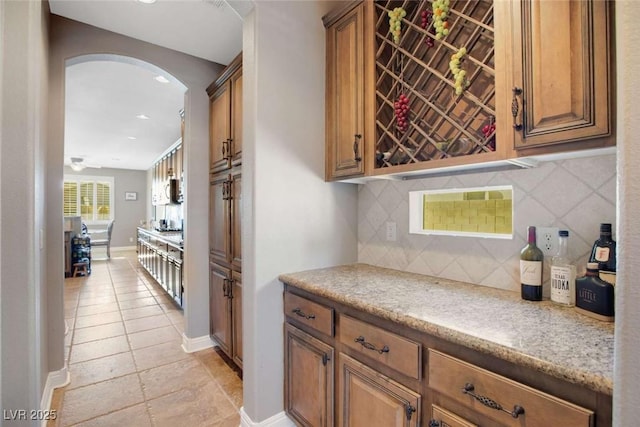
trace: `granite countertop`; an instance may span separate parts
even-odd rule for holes
[[[362,264],[352,264],[280,275],[278,279],[287,284],[444,339],[550,375],[610,395],[613,391],[613,369],[614,325],[581,315],[571,308],[557,306],[549,301],[533,302],[521,300],[519,293]]]
[[[181,231],[159,231],[152,229],[142,227],[138,227],[138,230],[142,232],[152,236],[160,240],[173,246],[182,251],[183,249],[183,239]]]

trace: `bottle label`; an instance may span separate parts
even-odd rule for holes
[[[597,246],[596,249],[595,256],[595,260],[601,262],[608,262],[609,258],[610,250],[610,248],[606,247],[601,247]]]
[[[520,275],[521,283],[526,285],[535,286],[542,286],[542,261],[530,261],[520,260]]]
[[[558,303],[568,305],[573,304],[573,284],[575,280],[575,274],[574,269],[569,266],[552,266],[550,275],[551,281],[551,300]]]

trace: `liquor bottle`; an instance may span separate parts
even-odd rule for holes
[[[576,310],[588,316],[601,320],[610,322],[614,320],[614,285],[599,278],[598,272],[598,263],[587,263],[586,276],[576,279]]]
[[[569,232],[566,230],[559,230],[559,246],[557,254],[552,258],[550,272],[551,292],[550,290],[551,301],[562,305],[571,306],[575,305],[575,282],[576,270],[575,266],[571,264],[567,256],[568,246],[568,240]]]
[[[589,262],[596,262],[599,264],[598,269],[611,272],[616,272],[616,243],[612,238],[612,228],[610,223],[602,223],[600,226],[600,238],[594,242]]]
[[[533,226],[528,226],[528,244],[522,250],[520,256],[521,297],[526,300],[537,301],[542,300],[542,262],[544,257],[542,252],[536,245],[536,228]]]

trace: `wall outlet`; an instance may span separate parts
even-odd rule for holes
[[[559,242],[559,228],[555,227],[536,227],[536,241],[537,245],[541,250],[545,256],[553,256],[557,254]]]
[[[129,242],[132,243],[134,239],[132,238],[134,237],[129,237]]]
[[[397,229],[396,222],[387,222],[386,225],[386,240],[389,241],[396,241],[397,239]]]

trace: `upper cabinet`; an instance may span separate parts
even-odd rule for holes
[[[241,163],[242,143],[242,84],[241,53],[232,62],[218,79],[207,89],[210,99],[210,172],[217,172],[225,170]]]
[[[371,84],[367,80],[368,70],[365,66],[365,58],[369,59],[370,55],[365,55],[365,40],[372,38],[365,31],[365,12],[372,8],[372,3],[365,2],[326,16],[323,20],[326,27],[326,47],[327,51],[326,76],[326,179],[331,180],[347,177],[363,175],[365,171],[365,142],[371,135],[365,130],[365,109],[367,105],[365,98],[365,84]]]
[[[583,145],[585,140],[596,138],[590,145],[613,145],[612,138],[606,139],[612,132],[612,95],[614,91],[612,80],[611,19],[613,2],[593,0],[585,1],[525,1],[511,3],[514,40],[513,71],[513,98],[515,137],[515,146],[519,149],[578,141]]]
[[[465,1],[427,0],[401,3],[393,0],[365,0],[327,15],[323,20],[327,29],[326,124],[326,180],[336,180],[372,176],[416,174],[430,169],[440,171],[486,164],[524,163],[527,156],[614,145],[612,99],[614,90],[611,33],[612,2],[596,0],[522,1],[469,0]]]

